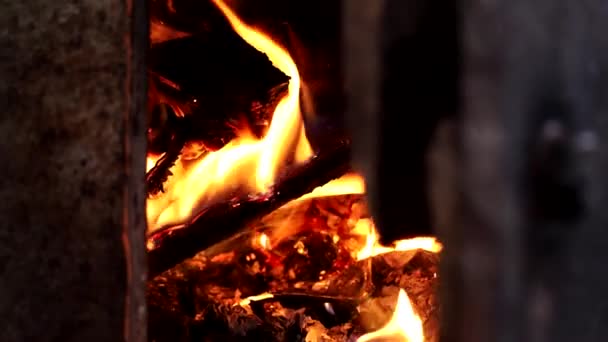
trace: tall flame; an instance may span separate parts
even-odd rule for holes
[[[395,310],[390,320],[385,326],[378,330],[364,335],[358,338],[356,342],[379,342],[383,341],[406,342],[424,342],[424,336],[423,325],[420,317],[416,314],[408,297],[405,291],[401,288],[398,298]]]
[[[180,159],[171,170],[173,176],[166,182],[168,191],[155,198],[149,199],[147,205],[148,227],[153,230],[169,225],[181,223],[191,217],[201,203],[213,201],[218,196],[224,195],[228,192],[244,187],[251,192],[264,192],[274,182],[278,168],[292,155],[296,162],[302,162],[312,156],[312,150],[305,135],[300,108],[300,92],[301,82],[297,66],[287,51],[265,34],[246,24],[221,0],[214,0],[215,5],[220,9],[238,35],[256,49],[266,54],[274,66],[290,77],[288,93],[277,105],[268,131],[262,140],[258,140],[245,132],[218,151],[212,152],[193,162]]]

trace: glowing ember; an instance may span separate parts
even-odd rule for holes
[[[401,288],[398,298],[395,310],[391,319],[385,326],[378,330],[364,335],[357,339],[357,342],[378,342],[382,341],[407,342],[424,342],[424,335],[422,322],[420,318],[415,312],[409,299],[405,291]]]
[[[271,249],[270,240],[267,234],[263,233],[256,236],[254,237],[253,246],[258,246],[265,250],[267,250]]]
[[[270,126],[263,139],[257,141],[246,129],[239,133],[238,137],[219,150],[208,154],[195,161],[178,160],[175,166],[171,169],[172,175],[166,183],[167,192],[148,200],[147,205],[148,226],[150,230],[185,222],[200,208],[201,204],[211,202],[220,198],[235,190],[244,188],[251,192],[265,192],[274,181],[277,170],[292,156],[296,162],[301,162],[312,156],[312,150],[305,136],[301,115],[299,98],[301,82],[297,67],[288,52],[266,35],[242,22],[232,10],[221,0],[213,1],[223,13],[239,36],[256,49],[266,54],[274,66],[290,77],[288,94],[279,102],[273,114]]]
[[[147,172],[154,167],[156,163],[160,158],[160,156],[154,155],[148,155],[146,161],[146,172]]]
[[[248,297],[234,304],[235,306],[237,305],[244,306],[248,305],[252,302],[268,299],[272,298],[275,296],[273,294],[269,293],[261,293],[263,294]]]

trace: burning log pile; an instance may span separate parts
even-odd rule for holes
[[[149,236],[149,271],[153,276],[171,267],[202,250],[231,237],[243,229],[247,223],[266,214],[271,212],[286,203],[310,192],[315,188],[340,177],[350,169],[349,161],[350,151],[347,144],[341,144],[336,147],[318,156],[303,166],[285,173],[271,190],[263,196],[256,197],[248,196],[238,197],[228,201],[222,201],[206,208],[189,223],[176,229],[161,230]],[[208,229],[215,226],[222,226],[219,230]]]
[[[156,341],[248,341],[255,338],[265,341],[353,341],[367,332],[377,330],[387,323],[393,314],[400,288],[405,289],[423,323],[426,341],[438,341],[438,305],[436,297],[438,255],[434,252],[420,249],[387,252],[375,255],[368,247],[371,240],[365,203],[361,195],[342,195],[296,200],[249,226],[246,232],[212,247],[158,276],[149,282],[148,291],[150,339]]]
[[[229,27],[219,26],[212,34],[197,34],[156,44],[150,50],[149,74],[150,82],[148,110],[149,115],[148,148],[151,154],[165,154],[147,174],[148,191],[151,196],[164,191],[163,184],[170,175],[169,170],[181,154],[188,159],[196,159],[208,152],[218,150],[245,130],[259,139],[267,128],[274,110],[280,99],[286,95],[290,78],[274,67],[266,55],[247,44]]]
[[[153,21],[153,42],[150,54],[149,127],[148,134],[149,152],[146,179],[148,186],[148,289],[149,339],[156,342],[171,341],[352,341],[362,342],[395,336],[411,342],[438,341],[438,304],[435,297],[439,244],[432,238],[404,240],[391,247],[380,246],[365,202],[363,180],[356,175],[344,176],[350,169],[350,143],[339,139],[314,150],[308,140],[300,107],[301,82],[297,66],[287,51],[267,36],[244,23],[221,0],[205,1],[196,1],[209,17],[202,25],[193,17],[175,30],[162,26],[164,22],[174,22],[172,6],[165,7],[163,1],[154,2],[152,12],[165,13]]]

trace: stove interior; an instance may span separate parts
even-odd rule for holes
[[[284,1],[150,0],[150,47],[148,53],[148,72],[147,241],[149,276],[147,287],[149,341],[359,341],[439,341],[438,263],[442,246],[428,227],[415,227],[406,239],[382,240],[367,204],[365,178],[352,167],[351,136],[344,122],[339,3],[314,1],[299,5]],[[408,231],[407,223],[391,229]]]

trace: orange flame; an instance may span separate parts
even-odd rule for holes
[[[392,246],[384,246],[379,243],[379,237],[372,219],[361,219],[356,223],[355,232],[366,237],[366,244],[357,254],[357,260],[361,260],[378,255],[395,251],[406,251],[420,249],[436,253],[440,252],[443,248],[442,244],[433,237],[419,237],[401,240],[394,242]]]
[[[154,167],[156,163],[160,158],[160,156],[152,155],[148,155],[146,161],[146,172],[147,172]]]
[[[253,246],[259,247],[265,250],[267,250],[271,249],[270,239],[267,234],[263,233],[260,234],[255,236],[253,240]]]
[[[235,13],[221,0],[214,0],[215,5],[221,10],[237,34],[253,47],[266,54],[274,66],[290,77],[288,93],[277,105],[268,131],[262,140],[257,140],[245,132],[219,150],[207,154],[203,157],[194,161],[178,160],[171,170],[173,175],[166,183],[167,192],[147,201],[148,228],[152,231],[162,227],[182,223],[192,216],[202,204],[211,202],[235,190],[245,188],[251,192],[265,192],[274,181],[277,170],[288,158],[293,156],[296,162],[301,162],[312,156],[312,150],[305,136],[301,115],[299,98],[301,83],[297,67],[288,52],[266,35],[241,21]]]
[[[353,233],[365,237],[365,245],[358,251],[356,256],[357,260],[363,260],[378,255],[395,251],[407,251],[420,249],[435,253],[439,253],[443,248],[442,244],[433,237],[418,237],[409,239],[399,240],[395,242],[390,246],[384,246],[379,243],[379,235],[372,219],[363,218],[358,220],[353,230]],[[365,194],[365,182],[362,176],[354,173],[345,175],[338,179],[329,182],[322,186],[318,187],[311,192],[294,201],[325,196],[333,196],[351,194]],[[268,247],[267,242],[258,241],[258,244],[262,244],[267,249]],[[260,239],[264,238],[263,234]]]
[[[364,335],[358,338],[356,342],[377,342],[384,341],[407,342],[424,342],[424,336],[423,325],[420,317],[416,314],[408,297],[405,291],[401,288],[398,298],[395,310],[390,320],[385,326],[378,330]]]
[[[349,194],[365,194],[365,185],[364,180],[359,174],[347,174],[338,179],[329,182],[315,189],[311,192],[299,198],[298,200],[317,197],[330,196]]]

